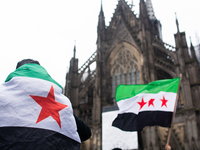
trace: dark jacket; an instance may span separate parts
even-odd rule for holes
[[[90,138],[91,136],[91,131],[89,127],[79,118],[75,115],[74,116],[76,121],[77,127],[77,131],[80,137],[81,141],[84,141]]]

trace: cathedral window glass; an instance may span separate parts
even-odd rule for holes
[[[127,85],[130,85],[131,84],[130,79],[130,74],[131,73],[127,72]]]
[[[112,97],[116,96],[115,95],[116,84],[114,83],[116,83],[115,80],[115,74],[113,74],[112,81]]]
[[[140,84],[140,83],[139,70],[137,68],[136,73],[136,84]]]
[[[121,80],[122,81],[121,84],[125,84],[125,76],[123,72],[122,71]]]
[[[120,74],[121,73],[117,72],[117,87],[120,83]]]
[[[134,68],[132,68],[131,73],[131,83],[134,84],[135,84],[135,75]]]

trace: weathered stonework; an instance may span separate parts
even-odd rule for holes
[[[167,44],[162,41],[161,24],[147,9],[144,0],[140,0],[140,14],[138,19],[127,3],[123,0],[119,0],[117,7],[108,27],[105,26],[104,14],[102,7],[99,15],[97,43],[97,50],[86,62],[82,67],[78,68],[78,60],[75,56],[71,59],[69,72],[67,73],[66,80],[65,95],[69,97],[72,102],[74,113],[86,122],[92,128],[92,138],[82,144],[81,149],[94,150],[100,150],[102,145],[101,125],[102,121],[101,119],[102,107],[115,105],[114,96],[115,88],[117,84],[146,84],[155,80],[179,77],[182,73],[182,81],[180,87],[179,99],[170,142],[172,149],[188,150],[192,149],[196,150],[200,148],[200,67],[195,54],[193,45],[190,46],[191,56],[188,52],[188,47],[185,36],[185,32],[179,32],[178,21],[176,19],[177,27],[177,33],[174,35],[176,46],[174,47]],[[153,127],[146,127],[140,132],[141,138],[139,137],[140,149],[147,150],[159,150],[164,149],[167,140],[168,130],[169,129],[155,126]],[[97,63],[95,70],[91,71],[89,66],[93,63]],[[148,0],[148,6],[152,6],[150,0]],[[87,77],[83,76],[87,73]]]

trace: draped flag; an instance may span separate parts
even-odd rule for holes
[[[141,85],[119,85],[116,90],[116,94],[115,98],[117,102],[119,109],[119,113],[117,117],[113,122],[112,125],[122,130],[127,131],[140,131],[146,126],[152,126],[157,125],[165,127],[170,127],[173,113],[179,84],[180,78],[176,78],[172,79],[158,80],[145,85],[139,84]]]
[[[0,85],[0,149],[60,149],[79,150],[80,144],[80,140],[79,136],[77,132],[77,128],[72,108],[71,103],[67,97],[62,94],[62,88],[56,81],[52,79],[43,67],[37,64],[25,64],[20,67],[10,74],[2,85]]]

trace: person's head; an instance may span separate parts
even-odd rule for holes
[[[24,59],[20,61],[17,63],[16,69],[25,64],[33,63],[36,64],[40,65],[41,64],[37,61],[32,59]]]
[[[115,149],[111,149],[114,150],[123,150],[120,148],[113,148]]]

